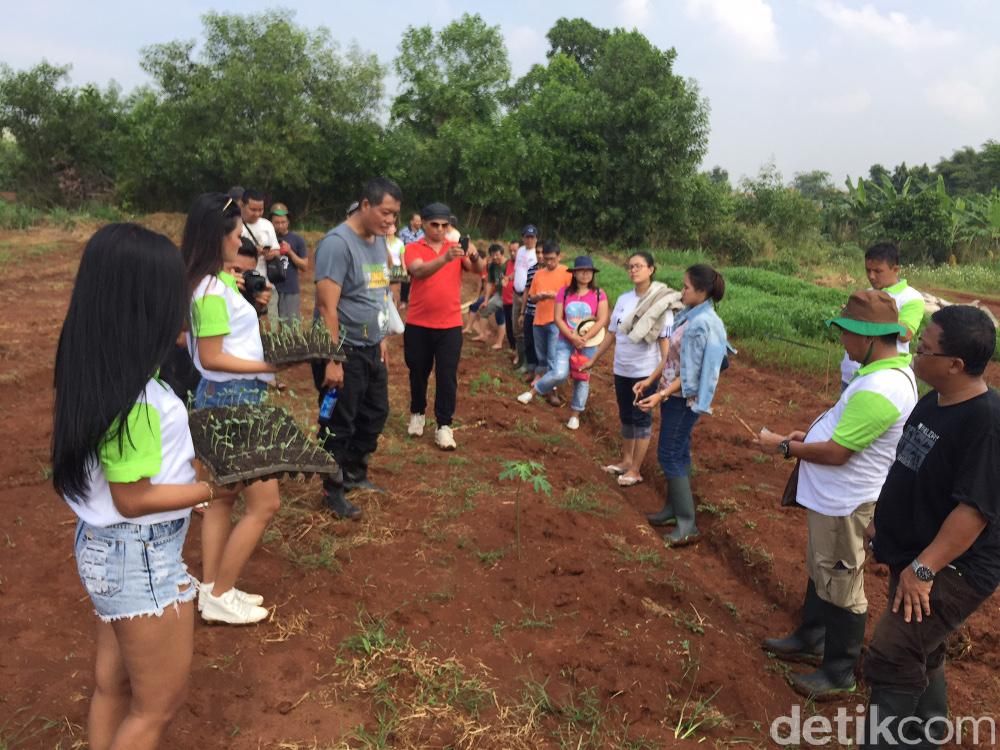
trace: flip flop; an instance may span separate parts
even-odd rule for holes
[[[602,466],[602,470],[607,473],[615,475],[619,475],[624,474],[626,470],[619,466],[614,464]]]
[[[643,477],[629,477],[623,474],[617,477],[617,481],[618,485],[622,487],[627,487],[636,485],[643,482]]]

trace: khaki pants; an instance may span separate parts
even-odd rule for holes
[[[820,598],[838,607],[859,614],[867,612],[867,602],[864,591],[863,568],[865,559],[864,544],[864,531],[873,518],[875,502],[861,504],[851,515],[842,517],[829,516],[807,509],[808,540],[807,551],[807,570]]]

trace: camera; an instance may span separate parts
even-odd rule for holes
[[[256,307],[256,295],[266,290],[267,286],[267,281],[264,276],[255,270],[243,272],[244,288],[242,292],[245,299],[252,305]]]

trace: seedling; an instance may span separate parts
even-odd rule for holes
[[[304,324],[298,320],[284,321],[261,333],[265,361],[274,364],[288,364],[317,359],[343,362],[347,358],[341,354],[346,334],[345,329],[341,328],[339,340],[335,345],[324,321],[320,318],[311,323]]]
[[[536,493],[540,492],[551,498],[551,485],[546,477],[544,465],[535,461],[505,461],[499,476],[499,480],[520,481],[515,498],[516,526],[516,547],[518,559],[521,560],[521,497],[523,485],[529,482]]]
[[[287,474],[304,476],[313,474],[330,475],[337,471],[337,464],[330,455],[301,431],[289,413],[282,408],[260,405],[237,406],[197,410],[191,413],[189,423],[197,457],[206,465],[216,483],[227,484],[274,478]]]

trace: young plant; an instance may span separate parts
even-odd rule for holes
[[[525,484],[530,484],[535,493],[541,493],[551,498],[551,486],[545,474],[545,469],[542,463],[534,461],[505,461],[499,476],[500,481],[514,481],[519,482],[515,496],[516,528],[516,550],[519,561],[521,557],[521,498],[522,490]]]

